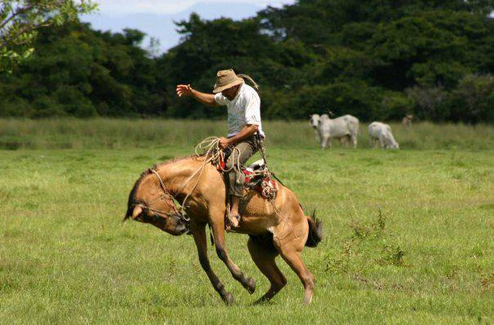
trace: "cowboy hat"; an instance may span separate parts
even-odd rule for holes
[[[219,71],[218,70],[216,84],[215,82],[213,93],[218,93],[223,91],[224,90],[244,83],[244,79],[236,75],[232,68],[229,70],[223,70]]]

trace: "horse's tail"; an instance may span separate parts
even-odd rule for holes
[[[305,244],[305,246],[310,247],[316,247],[323,238],[323,231],[322,222],[321,220],[317,220],[315,210],[314,210],[311,216],[312,217],[306,216],[309,227],[309,232],[307,240]]]

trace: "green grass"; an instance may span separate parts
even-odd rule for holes
[[[228,250],[239,267],[257,280],[257,291],[251,296],[234,280],[210,247],[212,266],[237,301],[233,307],[224,306],[200,267],[191,236],[172,237],[151,226],[135,223],[121,224],[128,194],[139,173],[156,162],[193,153],[192,143],[211,132],[224,131],[219,123],[175,122],[177,138],[155,141],[159,134],[173,135],[173,130],[161,131],[162,125],[173,126],[171,122],[96,120],[95,134],[81,128],[87,121],[13,121],[22,131],[3,131],[2,139],[8,134],[36,138],[36,148],[50,147],[49,140],[80,144],[70,149],[0,150],[0,201],[0,324],[7,324],[284,324],[494,324],[494,150],[470,150],[469,140],[475,149],[492,144],[492,128],[483,125],[484,138],[476,138],[479,128],[424,125],[407,131],[395,126],[397,141],[414,143],[429,136],[433,148],[446,139],[439,137],[441,130],[449,130],[447,136],[454,150],[428,149],[426,145],[417,150],[386,151],[367,149],[320,150],[314,143],[310,128],[293,148],[280,140],[282,131],[291,138],[288,126],[278,122],[269,123],[265,128],[273,139],[268,149],[270,164],[279,177],[296,193],[306,210],[316,209],[325,226],[326,239],[317,248],[304,250],[303,258],[317,279],[313,305],[302,307],[303,289],[294,273],[282,261],[278,262],[288,279],[288,286],[269,304],[258,306],[250,305],[268,289],[268,283],[250,259],[246,246],[247,236],[227,235]],[[142,147],[135,147],[139,128],[152,134]],[[48,129],[49,123],[72,127],[74,132]],[[98,144],[105,137],[112,139],[114,151]],[[468,135],[465,140],[454,134],[462,130]],[[306,123],[293,123],[301,133]],[[108,127],[108,135],[99,129],[103,123]],[[190,139],[182,133],[190,129]],[[127,129],[129,142],[123,142]],[[403,137],[409,131],[411,141]],[[424,135],[420,128],[429,130]]]
[[[97,119],[82,120],[68,119],[24,120],[20,119],[0,119],[0,149],[14,150],[23,149],[107,149],[144,148],[173,145],[177,146],[192,147],[201,140],[212,135],[221,135],[226,133],[226,122],[220,121],[153,120]],[[494,148],[494,127],[487,125],[472,126],[457,124],[436,125],[426,122],[414,124],[413,128],[405,129],[399,124],[391,123],[393,132],[402,149],[436,150],[451,149],[483,150]],[[318,146],[314,138],[313,131],[308,121],[289,122],[271,121],[266,121],[263,126],[268,136],[266,141],[269,146],[285,147],[314,148]],[[368,148],[367,123],[361,123],[360,127],[359,148]],[[339,147],[338,141],[333,141],[334,146]]]

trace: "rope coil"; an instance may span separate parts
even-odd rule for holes
[[[220,138],[212,136],[214,137],[209,137],[200,142],[195,148],[195,154],[198,156],[204,156],[205,158],[204,162],[200,168],[194,172],[178,191],[180,193],[191,180],[199,173],[197,180],[192,189],[186,196],[183,201],[180,207],[181,212],[185,213],[185,204],[187,200],[197,187],[204,170],[204,168],[208,163],[212,162],[216,164],[221,160],[224,161],[225,157],[225,153],[219,145]],[[218,165],[222,172],[229,172],[236,167],[240,171],[240,152],[238,148],[234,148],[232,150],[237,151],[236,160],[230,168],[223,168],[219,163]]]
[[[204,156],[205,158],[201,167],[199,168],[188,178],[177,192],[181,192],[192,180],[198,173],[199,175],[191,191],[189,191],[180,206],[180,211],[185,214],[185,205],[187,200],[197,187],[203,173],[205,166],[210,162],[217,166],[220,171],[226,174],[234,169],[241,171],[240,156],[240,151],[237,147],[229,148],[233,151],[229,154],[235,159],[231,167],[223,167],[220,163],[221,161],[225,161],[226,154],[219,144],[220,138],[213,136],[214,137],[209,137],[200,142],[194,149],[196,156]],[[254,175],[263,175],[267,176],[271,179],[272,175],[267,166],[266,154],[261,140],[259,136],[257,136],[258,143],[265,166],[262,170],[254,171]],[[276,196],[277,188],[273,188],[268,196],[272,199]]]

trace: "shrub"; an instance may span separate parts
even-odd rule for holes
[[[451,113],[450,117],[454,122],[463,121],[472,123],[487,122],[494,122],[494,76],[489,74],[483,75],[470,74],[464,77],[460,82],[458,87],[450,93],[448,102]]]

